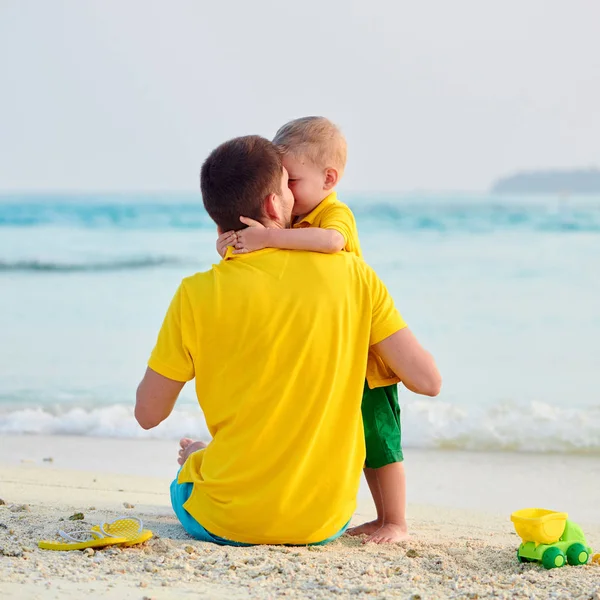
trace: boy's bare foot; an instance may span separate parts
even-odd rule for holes
[[[363,543],[375,543],[380,544],[395,543],[403,541],[409,538],[409,536],[406,525],[401,525],[390,523],[386,523],[366,538]]]
[[[207,444],[201,441],[194,441],[189,438],[182,438],[180,441],[180,446],[178,462],[179,465],[183,465],[189,456],[191,454],[203,448],[207,448]]]
[[[349,528],[346,533],[351,536],[368,535],[370,536],[381,528],[383,524],[381,520],[372,520],[374,521],[367,522],[355,527]]]

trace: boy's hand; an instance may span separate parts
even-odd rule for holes
[[[241,222],[248,226],[246,229],[235,232],[236,238],[234,254],[246,253],[262,249],[267,247],[267,229],[259,222],[249,218],[244,217],[240,217]]]
[[[237,239],[236,233],[233,231],[229,231],[219,235],[216,244],[216,249],[219,255],[224,258],[228,246],[234,246]]]

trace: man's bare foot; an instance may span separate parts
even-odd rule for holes
[[[366,535],[370,535],[374,533],[379,530],[383,526],[383,522],[379,520],[372,520],[374,521],[364,523],[358,526],[354,527],[348,529],[346,533],[352,536]]]
[[[403,541],[409,538],[409,536],[406,525],[401,525],[390,523],[386,523],[366,538],[363,543],[375,543],[380,544],[395,543]]]
[[[207,448],[207,444],[201,441],[194,441],[189,438],[182,438],[180,441],[180,448],[179,453],[178,464],[183,465],[189,456],[191,454],[203,448]]]

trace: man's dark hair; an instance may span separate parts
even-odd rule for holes
[[[210,216],[223,231],[238,230],[246,227],[239,220],[241,215],[260,221],[263,217],[263,202],[268,195],[273,193],[280,194],[282,170],[281,153],[272,142],[260,136],[253,135],[235,138],[222,144],[211,153],[202,165],[200,178],[202,196],[205,208]]]

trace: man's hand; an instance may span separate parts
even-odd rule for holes
[[[262,249],[267,247],[267,239],[268,231],[261,223],[252,219],[245,217],[240,217],[241,222],[248,226],[246,229],[235,232],[236,237],[234,254],[247,253]]]
[[[221,258],[225,258],[226,251],[228,246],[235,246],[235,243],[237,240],[236,232],[232,231],[228,231],[219,235],[216,244],[216,249]]]

